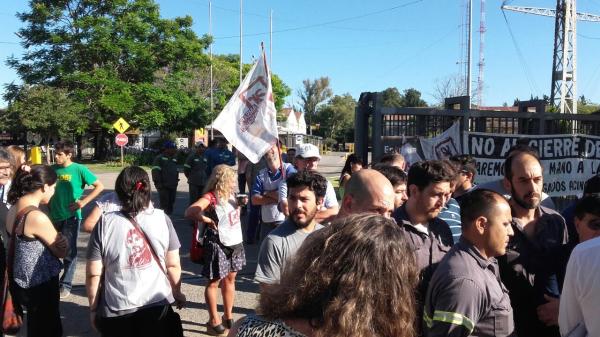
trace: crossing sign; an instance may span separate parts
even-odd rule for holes
[[[119,118],[113,125],[114,128],[120,133],[122,133],[126,131],[130,126],[123,118]]]

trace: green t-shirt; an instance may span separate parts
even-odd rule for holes
[[[69,205],[79,199],[82,195],[86,186],[94,184],[98,178],[85,166],[77,163],[72,163],[68,166],[64,167],[57,165],[52,166],[56,173],[58,178],[54,194],[50,201],[50,216],[52,221],[61,221],[69,218],[75,216],[79,219],[82,219],[81,208],[75,212],[69,211]]]

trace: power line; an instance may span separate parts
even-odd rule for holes
[[[420,49],[415,53],[412,55],[405,58],[401,63],[396,66],[393,67],[384,72],[381,76],[384,77],[391,75],[394,71],[401,67],[407,62],[414,57],[421,54],[424,51],[433,47],[444,40],[453,33],[454,35],[456,31],[460,29],[460,27],[457,27],[453,30],[449,30],[442,36],[441,37],[430,44]]]
[[[414,0],[403,4],[380,10],[359,15],[355,16],[338,19],[314,24],[296,27],[278,30],[275,30],[271,33],[279,33],[295,31],[304,30],[318,27],[327,26],[333,24],[354,20],[387,12],[410,6],[423,1],[424,0]],[[243,34],[244,37],[248,37],[255,36],[266,35],[270,32],[260,32],[262,33]],[[225,39],[239,38],[239,35],[234,35],[230,36],[215,37],[215,40],[220,39],[220,40]]]
[[[398,41],[376,43],[360,44],[344,45],[321,47],[294,47],[286,48],[286,50],[294,51],[303,50],[326,50],[349,49],[359,49],[377,47],[384,46],[388,46],[398,44],[406,44],[406,41],[402,40],[396,40]],[[441,31],[446,32],[454,28],[459,29],[453,26],[454,27],[442,27]],[[406,30],[409,31],[418,31],[416,30]],[[446,35],[443,36],[446,37]]]
[[[517,53],[517,55],[521,63],[521,67],[522,67],[525,74],[526,79],[529,85],[532,92],[539,93],[535,80],[530,72],[525,58],[517,42],[516,38],[508,21],[505,11],[502,11],[503,16],[508,30],[512,41]],[[506,4],[509,1],[505,1]]]
[[[578,36],[587,39],[600,40],[600,37],[596,37],[588,36],[583,34],[577,33]]]

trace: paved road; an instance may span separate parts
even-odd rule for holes
[[[191,239],[191,228],[189,222],[181,217],[188,203],[188,188],[185,177],[181,174],[174,213],[172,219],[182,245],[180,252],[182,264],[182,289],[188,300],[187,307],[179,311],[182,318],[185,336],[205,336],[206,327],[205,323],[209,320],[203,295],[205,280],[200,276],[201,266],[189,262],[189,246]],[[88,305],[85,290],[85,251],[89,237],[88,233],[81,233],[78,243],[78,262],[71,296],[61,301],[61,312],[65,336],[96,336],[89,323]],[[236,319],[253,312],[257,302],[258,286],[252,279],[256,268],[257,245],[246,245],[246,252],[247,266],[238,274],[234,313]],[[337,177],[344,163],[344,153],[332,153],[322,157],[319,171],[327,177]],[[117,173],[102,173],[97,175],[104,185],[107,192],[113,191]],[[157,195],[153,195],[153,200],[157,204]],[[223,311],[219,300],[219,312]],[[85,208],[84,214],[90,210]]]

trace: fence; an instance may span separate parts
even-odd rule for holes
[[[589,135],[600,135],[600,115],[569,115],[545,112],[545,103],[539,100],[520,102],[517,111],[497,110],[487,110],[469,109],[469,97],[446,98],[446,109],[434,108],[396,108],[384,107],[381,93],[362,93],[355,114],[355,143],[356,153],[367,163],[368,153],[372,152],[372,160],[376,161],[385,153],[398,148],[406,142],[415,143],[419,137],[432,137],[442,133],[458,120],[463,131],[511,134],[530,134],[534,135],[555,134],[568,134],[577,133]]]

